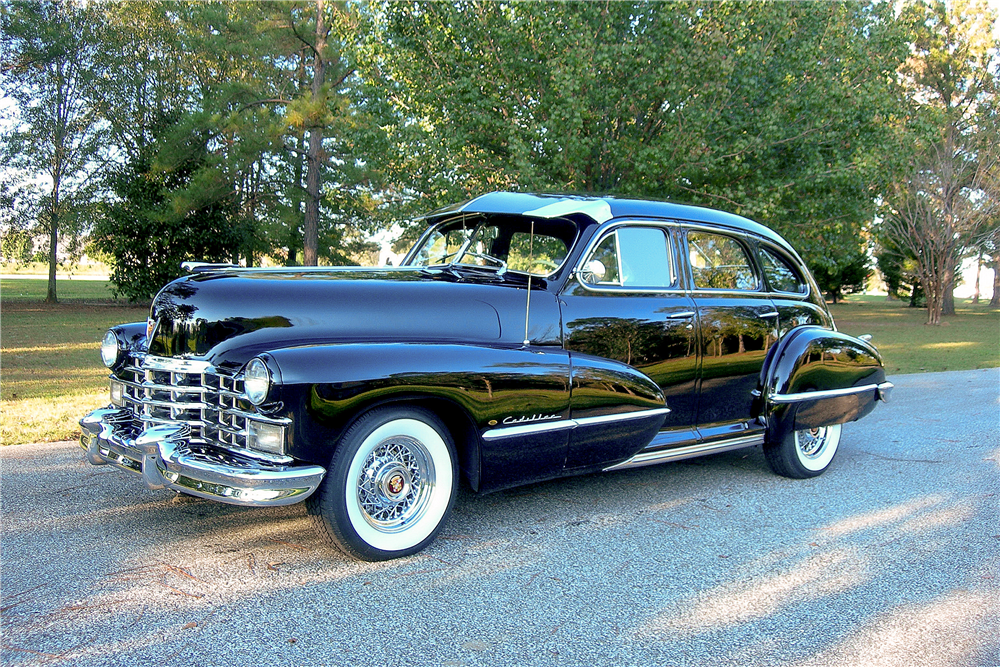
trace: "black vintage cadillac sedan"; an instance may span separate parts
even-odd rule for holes
[[[831,466],[844,424],[867,415],[890,391],[878,351],[870,343],[838,332],[813,279],[792,247],[772,230],[740,217],[712,210],[652,201],[495,193],[428,214],[426,231],[398,268],[251,268],[198,264],[157,294],[147,322],[120,325],[106,333],[100,354],[110,370],[110,405],[83,417],[81,444],[92,464],[113,464],[142,475],[147,486],[240,505],[282,505],[305,501],[319,531],[344,552],[360,559],[381,560],[414,553],[431,543],[449,515],[460,479],[480,493],[580,473],[623,469],[759,445],[774,472],[792,478],[815,477]]]

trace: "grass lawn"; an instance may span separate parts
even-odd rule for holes
[[[853,335],[873,334],[872,341],[883,355],[888,374],[904,374],[953,370],[967,370],[1000,366],[1000,308],[991,307],[986,303],[974,305],[965,300],[956,300],[956,316],[944,318],[941,326],[926,326],[926,310],[906,307],[906,302],[894,301],[890,302],[879,296],[850,296],[847,301],[829,306],[840,330]]]
[[[46,291],[46,280],[14,279],[0,281],[0,431],[0,444],[10,444],[71,439],[79,435],[78,419],[87,412],[107,403],[107,370],[100,361],[99,352],[100,340],[109,326],[124,322],[146,320],[149,306],[137,307],[113,300],[107,283],[100,281],[58,281],[58,292],[61,303],[56,305],[42,304]]]
[[[87,412],[107,403],[107,371],[98,357],[100,340],[109,325],[146,320],[149,306],[136,306],[114,300],[107,282],[90,280],[60,280],[57,287],[61,304],[45,305],[46,280],[4,279],[0,285],[0,444],[11,444],[72,439],[79,436],[78,419]],[[846,302],[830,307],[840,329],[851,334],[872,333],[874,342],[883,353],[889,374],[972,369],[1000,366],[1000,309],[961,303],[957,304],[958,314],[939,327],[924,326],[925,311],[907,308],[901,302],[888,302],[882,297],[853,296]]]

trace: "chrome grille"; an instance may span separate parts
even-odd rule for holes
[[[125,384],[124,397],[125,405],[133,410],[138,420],[146,424],[161,424],[184,423],[191,427],[191,441],[218,444],[245,449],[247,445],[248,418],[251,405],[244,396],[242,379],[214,368],[209,363],[148,356],[133,359],[116,376]]]

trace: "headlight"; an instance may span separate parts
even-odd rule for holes
[[[270,373],[265,363],[259,358],[254,358],[247,365],[244,374],[244,388],[247,398],[255,405],[261,405],[266,399],[270,390],[271,380]]]
[[[101,355],[103,363],[110,368],[114,366],[119,360],[121,350],[118,338],[114,332],[110,330],[103,337],[101,348]]]

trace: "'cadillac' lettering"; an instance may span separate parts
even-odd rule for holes
[[[541,414],[534,414],[536,415],[518,417],[508,416],[501,421],[505,425],[513,425],[541,421],[560,419],[562,415],[556,414],[547,415]]]

